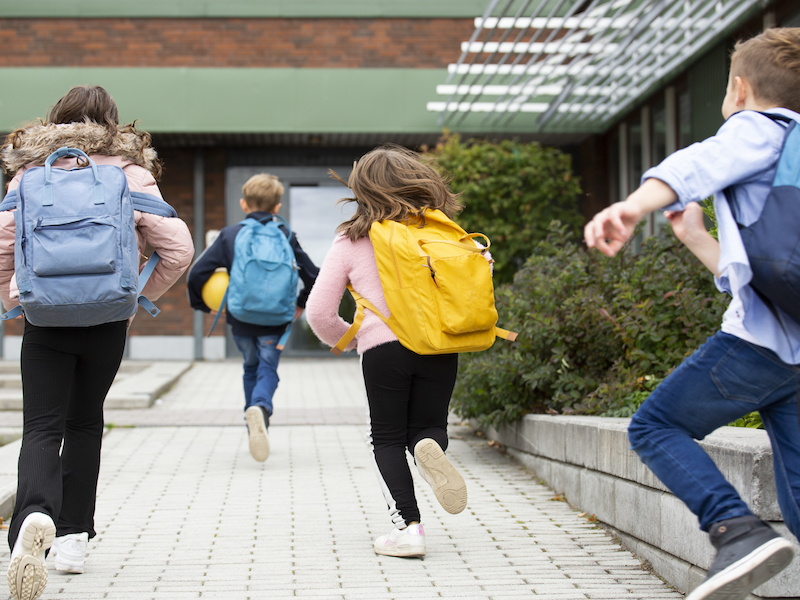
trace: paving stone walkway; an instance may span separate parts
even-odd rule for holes
[[[460,598],[475,600],[530,598],[558,600],[683,598],[649,572],[601,528],[563,502],[512,459],[466,427],[452,423],[449,456],[464,475],[470,492],[466,511],[454,516],[441,509],[428,486],[418,478],[416,491],[427,536],[427,556],[423,559],[401,559],[374,555],[371,541],[391,528],[365,445],[365,412],[357,360],[283,360],[280,367],[281,382],[275,400],[276,412],[270,429],[271,455],[264,464],[250,458],[242,417],[241,366],[238,362],[198,363],[150,410],[107,411],[106,420],[117,425],[105,436],[96,514],[97,537],[90,542],[85,574],[67,575],[53,571],[43,598],[165,600],[196,598],[255,599],[307,598],[353,600]],[[0,564],[8,565],[6,540],[0,546]]]

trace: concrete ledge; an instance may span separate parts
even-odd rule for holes
[[[116,378],[109,391],[104,404],[105,409],[134,409],[149,408],[160,395],[164,393],[181,375],[190,369],[193,363],[189,361],[172,361],[144,362],[125,360],[122,364]],[[0,410],[23,410],[22,388],[18,362],[4,361],[0,365]]]
[[[147,408],[182,375],[191,368],[193,363],[189,361],[160,361],[150,366],[113,384],[105,400],[104,408],[111,409],[136,408]]]
[[[695,516],[661,484],[628,448],[627,429],[629,419],[565,416],[528,415],[513,425],[486,430],[487,435],[506,446],[511,454],[575,506],[596,516],[598,520],[614,529],[630,549],[649,561],[660,575],[682,592],[687,592],[703,581],[715,553],[705,533],[700,530]],[[700,442],[723,473],[759,517],[772,523],[775,528],[794,543],[799,557],[800,546],[782,522],[773,479],[771,447],[765,430],[724,427]],[[755,590],[758,598],[800,598],[800,558],[796,558],[792,565],[779,575]]]

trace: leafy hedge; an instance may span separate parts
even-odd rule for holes
[[[514,274],[523,264],[533,246],[547,235],[547,225],[553,220],[559,220],[576,234],[584,221],[578,209],[578,198],[581,191],[577,178],[572,174],[571,157],[555,148],[544,147],[537,143],[523,143],[507,140],[495,144],[481,140],[462,141],[456,133],[445,136],[428,154],[435,158],[440,169],[452,179],[451,186],[454,191],[460,192],[464,210],[455,220],[467,231],[485,233],[495,245],[492,252],[495,263],[494,281],[502,283],[511,282]]]
[[[596,414],[607,416],[630,416],[660,381],[717,329],[728,301],[727,296],[718,292],[708,271],[672,234],[647,238],[639,254],[629,246],[612,259],[584,248],[568,226],[553,221],[545,239],[540,242],[511,283],[496,289],[499,325],[520,333],[515,344],[500,340],[487,352],[462,355],[452,409],[465,418],[477,418],[485,424],[496,425],[515,421],[528,412]]]

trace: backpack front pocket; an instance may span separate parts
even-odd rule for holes
[[[104,274],[116,272],[117,255],[116,228],[109,217],[56,217],[52,218],[39,218],[29,241],[31,245],[31,267],[37,276],[50,276],[84,274]]]
[[[495,309],[490,265],[479,252],[465,255],[438,258],[431,260],[432,281],[434,297],[442,331],[451,334],[462,334],[483,331],[494,327],[498,317]]]

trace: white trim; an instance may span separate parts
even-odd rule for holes
[[[483,113],[482,122],[508,126],[517,113],[539,113],[538,129],[554,132],[581,131],[603,131],[644,96],[653,91],[712,44],[759,9],[762,0],[590,0],[565,0],[557,5],[559,16],[551,5],[540,2],[526,4],[528,16],[521,14],[519,4],[509,2],[500,15],[493,9],[498,2],[494,0],[483,16],[475,20],[476,28],[469,41],[461,44],[462,53],[457,62],[448,66],[448,84],[454,75],[461,75],[453,85],[437,86],[437,95],[449,96],[446,102],[428,102],[427,110],[439,113],[439,125],[447,126],[450,118],[458,114],[456,125],[462,123],[468,113]],[[510,28],[521,29],[509,37]],[[504,11],[517,11],[512,17]]]

